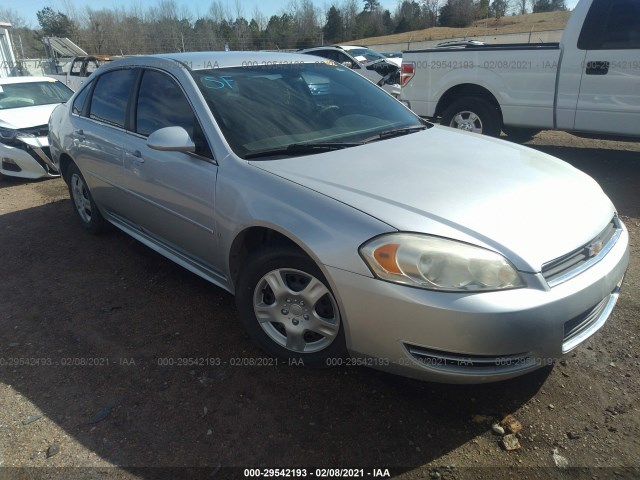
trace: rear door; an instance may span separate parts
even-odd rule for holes
[[[215,242],[214,227],[215,223],[214,204],[217,166],[200,124],[186,95],[175,79],[164,71],[148,69],[143,72],[137,96],[133,102],[133,123],[124,154],[124,180],[130,204],[127,211],[129,219],[137,224],[148,237],[172,251],[188,258],[188,262],[214,267]],[[180,126],[186,129],[196,145],[196,153],[188,153],[154,150],[147,146],[147,137],[156,130],[170,126]]]
[[[76,98],[73,105],[72,116],[73,131],[72,136],[73,146],[71,150],[74,160],[88,183],[94,198],[101,207],[109,212],[120,212],[124,207],[122,194],[123,184],[122,172],[124,148],[128,135],[125,129],[129,101],[138,72],[134,69],[120,69],[106,72],[94,81],[95,85],[88,85]]]
[[[578,48],[586,51],[578,100],[575,124],[575,130],[589,132],[622,135],[640,135],[640,0],[594,0],[583,26],[578,43]]]

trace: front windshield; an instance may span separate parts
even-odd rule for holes
[[[0,110],[61,103],[65,102],[73,95],[73,91],[61,83],[53,79],[50,81],[44,81],[6,84],[0,85]]]
[[[234,152],[242,158],[254,157],[257,152],[287,148],[293,145],[337,145],[352,146],[392,130],[412,128],[424,128],[425,122],[375,85],[349,69],[331,62],[287,64],[253,68],[241,67],[193,71],[193,76],[224,135]]]
[[[357,59],[363,58],[365,59],[364,63],[380,60],[384,60],[386,58],[385,56],[367,48],[358,48],[354,49],[349,49],[348,53],[354,57],[359,58]]]

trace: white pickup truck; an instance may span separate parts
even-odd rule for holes
[[[441,124],[456,128],[496,136],[503,130],[508,135],[524,140],[543,129],[556,129],[589,134],[640,137],[640,0],[580,0],[570,18],[559,44],[501,44],[404,51],[401,73],[401,100],[420,116],[441,119]]]
[[[85,79],[89,76],[102,65],[118,57],[112,57],[104,55],[91,55],[87,56],[77,56],[63,67],[63,73],[59,74],[50,74],[46,76],[59,80],[70,88],[75,91],[83,84]]]

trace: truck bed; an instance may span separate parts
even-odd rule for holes
[[[560,44],[556,42],[553,43],[524,43],[502,44],[471,45],[463,47],[444,47],[424,49],[405,50],[402,54],[415,53],[435,52],[470,51],[494,51],[517,50],[541,50],[539,49],[549,50],[560,49]]]
[[[502,115],[505,124],[521,127],[554,128],[554,107],[557,73],[561,55],[560,43],[538,43],[534,44],[504,44],[458,47],[446,47],[403,51],[403,63],[414,63],[414,76],[401,90],[401,99],[409,104],[412,110],[422,117],[437,117],[442,114],[443,106],[457,96],[481,94],[487,98],[493,98],[496,103],[503,106]]]

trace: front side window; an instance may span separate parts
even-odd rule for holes
[[[99,66],[97,60],[93,59],[87,61],[86,68],[86,73],[85,71],[86,76],[88,76],[95,72]]]
[[[73,94],[73,91],[60,82],[52,79],[49,81],[43,81],[5,84],[0,87],[0,110],[5,110],[15,108],[62,103],[66,102]]]
[[[603,50],[640,49],[640,0],[596,0],[592,5],[585,20],[578,42],[578,48],[585,50]]]
[[[128,100],[138,71],[131,69],[126,69],[107,72],[99,77],[92,96],[90,111],[90,118],[123,128],[125,127],[125,123]]]
[[[136,133],[146,136],[161,128],[172,126],[181,126],[192,136],[195,117],[191,107],[180,88],[168,75],[152,70],[146,70],[143,76],[137,101],[136,120]]]
[[[425,128],[425,124],[415,115],[372,83],[345,67],[331,62],[309,63],[268,67],[253,70],[239,67],[196,71],[192,74],[225,137],[236,154],[244,158],[256,158],[267,150],[288,148],[299,149],[301,145],[311,148],[310,153],[323,149],[336,147],[343,148],[381,138],[391,131]]]
[[[212,157],[202,131],[190,104],[178,84],[166,74],[153,70],[146,70],[143,75],[138,96],[136,108],[136,132],[142,135],[147,136],[159,129],[172,126],[180,126],[186,130],[196,145],[196,153],[210,158]]]

